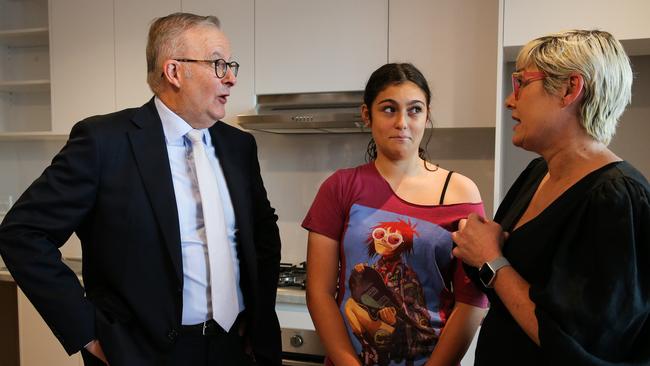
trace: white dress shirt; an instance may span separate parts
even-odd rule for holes
[[[160,99],[155,97],[155,104],[162,122],[169,159],[178,214],[183,264],[183,297],[182,324],[187,325],[198,324],[211,318],[212,311],[209,307],[210,294],[209,289],[208,254],[207,243],[202,239],[206,236],[199,234],[204,230],[203,217],[199,208],[201,204],[198,184],[193,167],[191,148],[191,143],[185,135],[193,128],[165,105]],[[244,309],[242,292],[239,285],[240,273],[235,240],[235,236],[237,228],[232,204],[224,175],[216,155],[208,130],[204,129],[204,140],[207,154],[216,176],[224,212],[228,240],[230,245],[240,308],[240,312]]]

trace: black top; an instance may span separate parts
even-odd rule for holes
[[[510,235],[502,251],[519,274],[531,285],[529,295],[536,306],[535,314],[538,321],[541,347],[536,346],[517,324],[493,290],[484,288],[479,281],[474,281],[488,293],[491,306],[480,333],[476,355],[476,365],[645,365],[650,364],[650,187],[643,175],[626,162],[611,163],[587,175],[571,187],[535,218],[513,231],[512,229],[526,209],[547,169],[545,161],[539,158],[532,161],[511,188],[497,211],[495,218]]]

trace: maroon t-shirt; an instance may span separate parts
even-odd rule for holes
[[[459,220],[473,213],[484,214],[482,203],[465,203],[445,205],[422,205],[410,203],[398,197],[376,169],[373,162],[355,168],[339,170],[323,183],[302,225],[306,229],[336,240],[340,243],[341,263],[337,300],[352,343],[365,365],[379,364],[404,365],[407,359],[417,365],[423,364],[431,353],[456,301],[484,308],[488,305],[486,297],[472,283],[466,275],[459,260],[452,257],[451,231],[455,230]]]

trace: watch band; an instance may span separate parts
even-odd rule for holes
[[[509,261],[504,257],[502,256],[492,260],[494,261],[487,262],[488,266],[492,269],[492,271],[496,274],[497,271],[503,267],[510,265]]]

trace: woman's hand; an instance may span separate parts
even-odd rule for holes
[[[465,219],[460,219],[458,231],[452,233],[452,238],[457,246],[452,250],[452,254],[464,261],[468,265],[478,268],[483,264],[502,256],[501,249],[504,241],[507,237],[507,233],[504,232],[499,224],[493,221],[489,221],[473,212]]]
[[[496,222],[487,220],[475,214],[470,214],[468,218],[459,222],[459,230],[451,234],[452,238],[457,245],[452,251],[454,255],[463,260],[467,264],[478,268],[478,267],[503,255],[501,249],[508,236]],[[511,266],[507,266],[499,270],[493,285],[495,293],[501,300],[517,323],[536,345],[540,345],[539,334],[539,326],[535,312],[536,304],[529,298],[530,284]]]

